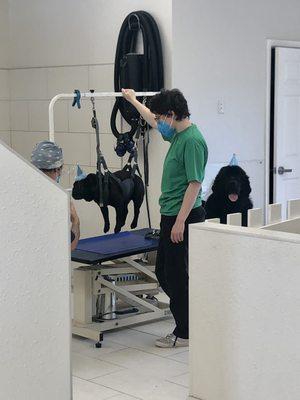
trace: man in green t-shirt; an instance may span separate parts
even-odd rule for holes
[[[156,340],[156,347],[184,347],[189,345],[188,292],[188,227],[190,223],[202,222],[205,218],[205,213],[201,205],[201,185],[203,181],[208,154],[207,145],[201,133],[196,126],[190,122],[187,102],[182,93],[176,89],[163,91],[152,97],[149,109],[138,101],[133,90],[129,89],[123,89],[123,96],[135,107],[151,127],[158,129],[163,139],[170,142],[170,147],[164,162],[161,186],[161,195],[159,200],[161,217],[160,236],[156,265],[156,275],[162,288],[170,298],[170,309],[174,317],[176,326],[173,332],[162,338]]]

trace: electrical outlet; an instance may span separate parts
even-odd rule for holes
[[[220,100],[222,99],[218,100],[217,107],[218,114],[224,114],[224,100]]]

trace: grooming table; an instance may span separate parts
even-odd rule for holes
[[[73,280],[74,306],[73,333],[96,341],[96,347],[100,347],[103,339],[103,332],[109,330],[162,318],[170,315],[168,304],[143,298],[144,295],[152,296],[158,293],[159,285],[154,272],[155,266],[149,264],[143,260],[133,260],[132,256],[156,251],[158,247],[158,238],[145,239],[145,235],[151,231],[151,228],[100,236],[80,240],[76,249],[72,253],[72,261],[82,264],[74,269]],[[102,314],[103,318],[99,317],[99,311],[97,305],[100,298],[103,304],[113,304],[117,299],[125,304],[121,310],[112,306],[109,311]]]

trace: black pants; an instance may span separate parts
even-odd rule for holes
[[[163,290],[170,297],[170,309],[174,317],[177,326],[173,332],[175,336],[185,339],[189,337],[189,314],[188,303],[189,299],[188,288],[188,224],[205,221],[205,211],[201,206],[192,210],[186,221],[185,225],[184,238],[183,242],[175,243],[171,242],[171,231],[177,216],[161,216],[160,230],[161,229],[156,265],[156,276]]]

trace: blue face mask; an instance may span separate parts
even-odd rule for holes
[[[165,138],[170,140],[174,135],[176,131],[175,128],[174,128],[170,125],[164,120],[165,121],[158,121],[157,124],[157,128],[158,130]],[[165,120],[167,118],[166,116]]]
[[[61,179],[61,175],[58,175],[56,178],[56,182],[59,184]]]

